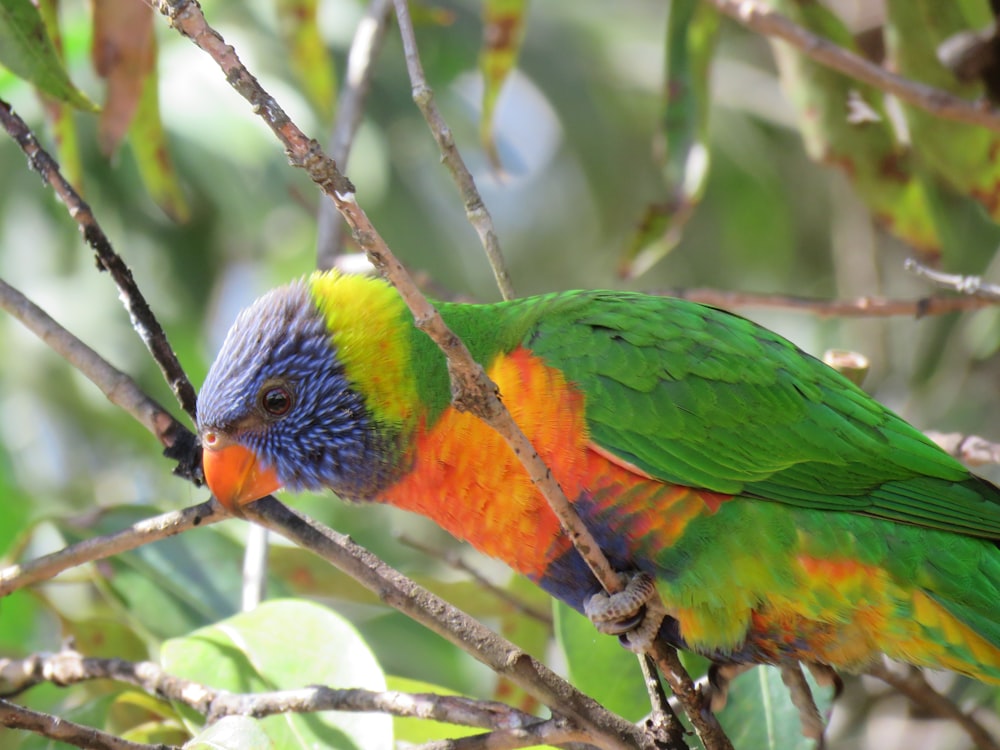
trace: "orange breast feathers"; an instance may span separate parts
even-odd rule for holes
[[[501,436],[476,417],[449,407],[429,430],[420,431],[411,450],[411,472],[383,494],[379,500],[427,516],[454,535],[535,580],[543,576],[548,565],[571,547],[543,496],[536,490],[516,456]],[[693,516],[716,510],[695,492],[662,484],[590,443],[584,413],[584,395],[565,379],[560,371],[550,367],[527,350],[519,349],[494,361],[488,371],[508,409],[555,476],[571,503],[586,495],[602,504],[623,503],[621,518],[635,534],[656,531],[674,539]],[[673,505],[672,529],[661,527],[669,516],[664,505]]]

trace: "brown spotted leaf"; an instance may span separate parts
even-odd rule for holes
[[[106,80],[106,97],[99,124],[98,140],[102,152],[109,156],[114,153],[127,133],[140,101],[146,79],[152,71],[155,60],[153,25],[154,18],[151,4],[132,0],[94,0],[94,37],[92,53],[95,68],[98,74]]]

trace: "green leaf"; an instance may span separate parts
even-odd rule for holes
[[[261,726],[262,722],[248,717],[238,716],[227,716],[207,727],[184,745],[184,750],[273,750],[276,746]]]
[[[882,92],[814,62],[786,43],[775,41],[774,48],[783,86],[798,112],[800,130],[808,153],[815,160],[841,169],[880,223],[912,246],[929,254],[940,251],[940,239],[931,215],[925,181],[914,169],[911,155],[905,146],[897,141],[894,129],[884,108]],[[859,51],[854,38],[838,17],[818,0],[773,0],[773,9],[813,32],[848,50]]]
[[[352,625],[334,612],[314,603],[297,600],[273,600],[250,612],[239,614],[186,636],[165,641],[161,653],[161,664],[167,672],[211,686],[236,692],[289,689],[321,684],[337,688],[357,687],[378,690],[385,690],[385,678],[371,651]],[[277,748],[337,747],[346,750],[378,750],[392,746],[392,721],[386,715],[339,712],[322,712],[314,714],[291,714],[272,716],[260,721],[259,725]]]
[[[100,109],[73,85],[61,62],[37,8],[28,0],[0,0],[0,63],[16,75],[30,82],[46,94],[80,109],[96,113]]]
[[[778,668],[761,666],[752,669],[734,680],[731,686],[727,705],[719,715],[720,722],[736,748],[759,748],[763,750],[813,750],[815,741],[803,737],[798,709],[792,703],[788,689],[784,684]],[[828,716],[832,700],[832,689],[818,686],[807,672],[807,678],[821,716]]]
[[[155,64],[144,80],[142,92],[129,129],[130,142],[142,180],[154,201],[174,222],[185,223],[190,217],[190,211],[171,158],[159,108],[159,86],[157,70]]]
[[[719,13],[702,0],[675,0],[669,4],[666,40],[663,130],[666,148],[666,160],[663,166],[666,198],[648,206],[621,260],[620,273],[626,277],[638,276],[668,253],[681,240],[681,232],[703,195],[710,162],[707,134],[709,103],[709,70],[719,26]]]
[[[570,682],[580,690],[594,698],[610,710],[634,722],[650,711],[649,698],[636,656],[622,647],[616,638],[599,633],[588,619],[562,602],[554,602],[554,608],[556,637],[567,661]]]
[[[523,43],[527,0],[483,0],[483,44],[479,58],[479,65],[483,80],[483,87],[480,128],[480,140],[494,168],[498,170],[502,168],[494,137],[493,122],[496,105],[504,83],[512,70],[516,67]]]

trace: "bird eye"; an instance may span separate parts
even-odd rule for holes
[[[260,399],[261,407],[269,414],[273,416],[284,416],[290,409],[293,402],[292,396],[287,388],[279,386],[269,388],[262,392]]]

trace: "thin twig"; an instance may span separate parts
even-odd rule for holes
[[[50,579],[70,568],[109,557],[199,526],[205,526],[231,517],[215,499],[177,511],[168,512],[136,523],[127,528],[111,534],[90,538],[34,560],[0,569],[0,598],[26,586]]]
[[[899,674],[882,662],[868,669],[868,674],[882,680],[908,697],[912,702],[938,717],[953,720],[965,731],[979,750],[1000,750],[1000,745],[983,726],[971,715],[965,712],[947,697],[938,692],[928,683],[923,674],[918,668],[909,667],[905,675]]]
[[[153,745],[129,741],[108,733],[61,718],[26,708],[0,698],[0,725],[13,729],[26,730],[45,737],[89,750],[181,750],[177,747],[161,744]]]
[[[109,272],[120,292],[119,296],[130,317],[132,325],[158,365],[182,408],[194,421],[196,417],[196,394],[168,341],[167,337],[134,280],[130,269],[116,252],[94,216],[90,207],[62,175],[56,162],[40,145],[32,132],[20,117],[15,114],[7,102],[0,100],[0,122],[6,131],[18,144],[27,157],[30,165],[50,185],[76,222],[86,242],[95,251],[98,268]]]
[[[924,110],[937,117],[980,126],[1000,132],[1000,111],[992,107],[987,100],[969,101],[943,90],[899,76],[807,30],[755,0],[706,0],[714,7],[756,33],[781,39],[818,63],[893,95],[903,102]]]
[[[499,599],[509,604],[523,614],[547,626],[552,627],[553,619],[547,611],[541,611],[523,600],[495,584],[470,565],[459,555],[424,544],[404,534],[399,537],[400,542],[430,556],[440,560],[455,569],[463,572],[470,576],[478,585]]]
[[[378,595],[381,600],[443,637],[573,722],[583,731],[590,733],[591,740],[609,748],[650,748],[650,742],[641,730],[608,711],[594,700],[578,691],[542,664],[471,617],[410,580],[344,535],[303,516],[269,497],[244,506],[244,514],[250,520],[263,525],[326,560]]]
[[[478,234],[493,272],[498,287],[504,299],[512,299],[515,295],[501,250],[491,215],[479,193],[474,180],[456,146],[453,134],[444,119],[433,98],[433,92],[427,82],[421,63],[407,0],[393,0],[403,45],[407,68],[412,88],[412,97],[427,123],[441,152],[443,162],[449,170],[462,198],[467,218]]]
[[[981,277],[946,273],[928,267],[911,258],[904,263],[905,269],[915,275],[929,280],[937,286],[948,289],[973,299],[979,299],[991,301],[995,304],[1000,300],[1000,286],[984,282]]]
[[[345,169],[356,133],[361,123],[374,69],[374,62],[382,47],[391,15],[391,0],[372,0],[361,19],[354,35],[348,55],[344,83],[337,105],[337,112],[329,147],[331,158]],[[328,269],[334,266],[339,255],[343,252],[345,223],[330,201],[321,201],[318,211],[317,236],[317,268]]]
[[[866,296],[853,299],[834,300],[775,294],[759,294],[710,288],[671,288],[655,290],[651,293],[683,299],[728,309],[747,307],[776,308],[815,315],[821,317],[880,317],[903,316],[919,318],[956,312],[971,311],[997,306],[997,300],[984,296],[933,295],[912,300],[887,298],[878,296]]]

